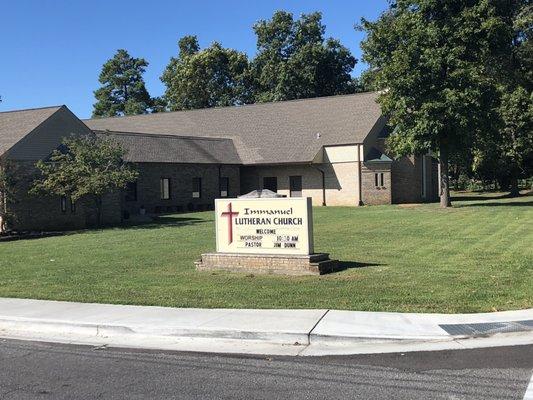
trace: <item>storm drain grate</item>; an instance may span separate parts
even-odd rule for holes
[[[485,335],[499,333],[521,332],[533,330],[533,320],[526,320],[522,321],[511,321],[505,322],[483,323],[461,324],[444,324],[438,326],[451,335]]]

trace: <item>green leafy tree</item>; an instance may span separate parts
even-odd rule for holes
[[[503,44],[506,51],[493,63],[490,71],[496,80],[500,98],[500,103],[497,109],[499,116],[499,121],[495,122],[491,131],[487,131],[487,135],[478,138],[473,149],[474,158],[472,168],[475,178],[484,182],[497,182],[500,190],[509,190],[511,196],[519,196],[518,179],[530,177],[532,173],[533,155],[533,99],[532,95],[533,83],[533,52],[531,39],[533,34],[533,6],[529,0],[513,0],[502,4],[507,6],[506,13],[509,17],[506,21],[510,27],[509,40]]]
[[[161,78],[162,82],[166,85],[165,97],[169,110],[198,109],[219,106],[226,106],[243,104],[249,102],[250,97],[249,93],[248,72],[249,65],[247,55],[232,49],[224,48],[216,42],[201,51],[196,36],[186,36],[179,40],[179,56],[171,59]]]
[[[499,110],[501,118],[498,134],[482,141],[476,147],[475,152],[477,156],[474,169],[480,179],[491,179],[497,181],[501,190],[509,190],[512,197],[519,195],[518,179],[531,177],[533,173],[533,95],[522,86],[518,86],[515,90],[503,94]]]
[[[530,0],[513,0],[511,4],[512,26],[511,57],[507,57],[502,60],[501,76],[503,84],[501,85],[502,99],[499,109],[501,120],[501,127],[498,146],[498,154],[500,161],[504,166],[509,175],[509,187],[511,196],[519,196],[518,178],[529,178],[533,173],[533,31],[533,5]]]
[[[38,161],[36,165],[42,176],[35,180],[30,192],[34,194],[44,194],[70,197],[74,202],[84,198],[92,200],[96,210],[97,224],[101,226],[102,210],[102,197],[114,190],[125,188],[128,182],[132,182],[137,178],[138,174],[133,165],[123,162],[124,150],[119,144],[109,139],[95,136],[84,136],[76,137],[65,138],[60,149],[54,151],[48,161]]]
[[[15,166],[11,162],[5,161],[0,162],[0,233],[8,230],[15,217],[15,215],[11,212],[10,207],[16,200],[16,181],[17,183]]]
[[[512,34],[509,19],[511,11],[505,2],[494,2],[483,0],[398,0],[390,2],[390,7],[375,23],[362,19],[361,27],[368,35],[362,43],[363,58],[371,67],[375,86],[382,91],[379,101],[391,125],[395,126],[395,133],[389,138],[388,145],[397,155],[416,154],[432,151],[438,153],[441,169],[441,207],[451,206],[449,191],[448,166],[450,157],[469,150],[479,139],[493,132],[499,118],[497,110],[499,103],[497,72],[498,66],[497,61],[509,55],[509,41]]]
[[[349,50],[336,39],[324,37],[325,27],[322,23],[321,13],[317,12],[303,15],[296,21],[289,12],[277,11],[270,20],[262,20],[255,24],[253,28],[257,37],[257,46],[258,52],[252,63],[252,70],[254,81],[255,100],[260,102],[286,100],[352,93],[356,91],[358,87],[350,74],[355,65],[356,60],[351,54]]]
[[[143,75],[148,64],[143,58],[134,58],[130,56],[126,50],[121,49],[116,52],[113,58],[109,60],[103,65],[102,70],[99,76],[99,82],[103,85],[93,93],[97,101],[94,105],[93,113],[93,117],[106,117],[127,115],[144,114],[150,112],[153,105],[153,100],[150,96],[145,86]]]

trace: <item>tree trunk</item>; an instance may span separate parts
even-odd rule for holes
[[[448,149],[446,145],[441,143],[439,148],[440,156],[439,154],[440,174],[440,183],[439,181],[440,189],[440,207],[446,208],[451,206],[450,194],[449,179],[449,158]]]

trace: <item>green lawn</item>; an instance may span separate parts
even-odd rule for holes
[[[314,209],[316,251],[329,253],[348,267],[344,271],[320,277],[265,276],[222,272],[196,272],[193,262],[203,252],[214,250],[214,214],[209,212],[165,216],[148,225],[71,233],[62,236],[0,243],[0,296],[95,302],[193,307],[264,308],[326,308],[364,310],[430,312],[479,312],[533,307],[533,196],[507,200],[491,194],[461,198],[452,209],[443,210],[432,204],[415,206],[331,207]]]

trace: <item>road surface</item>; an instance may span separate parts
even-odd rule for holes
[[[433,399],[523,399],[530,380],[533,367],[533,346],[523,346],[472,350],[314,358],[296,357],[234,356],[210,354],[176,353],[40,343],[0,339],[0,399],[202,399]]]

